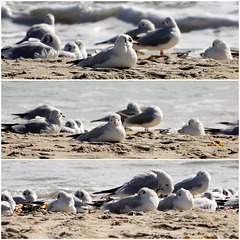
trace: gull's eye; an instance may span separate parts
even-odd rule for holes
[[[58,200],[60,197],[60,195],[58,195],[57,198]]]
[[[132,42],[132,38],[129,38],[129,42],[131,43]]]
[[[178,196],[181,196],[181,193],[179,193]]]
[[[166,186],[169,186],[169,184],[166,184]]]

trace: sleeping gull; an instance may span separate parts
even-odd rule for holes
[[[212,133],[228,135],[238,135],[239,133],[239,121],[235,121],[237,122],[220,122],[220,124],[224,124],[228,126],[225,128],[206,128],[206,131]]]
[[[120,197],[124,197],[126,196],[133,195],[139,191],[142,187],[146,187],[151,189],[155,191],[159,194],[169,195],[173,190],[174,186],[173,187],[174,184],[172,178],[165,172],[161,170],[155,169],[157,170],[152,170],[139,174],[134,177],[129,181],[123,184],[122,186],[111,189],[93,193],[96,194],[109,193],[109,196]]]
[[[217,206],[217,204],[215,200],[212,192],[205,192],[204,195],[204,197],[194,199],[194,206],[192,207],[197,208],[208,209],[212,210],[216,210]]]
[[[24,113],[14,114],[11,115],[15,115],[23,119],[29,120],[32,119],[36,118],[37,116],[47,118],[49,118],[50,115],[53,110],[56,110],[61,111],[56,108],[51,106],[45,105],[41,105],[43,106],[40,106],[34,109],[28,111]]]
[[[11,195],[8,191],[4,191],[1,195],[1,215],[4,215],[8,213],[13,213],[16,205],[15,201],[14,201],[12,196]]]
[[[28,189],[26,191],[25,189],[22,193],[22,195],[13,197],[13,199],[16,203],[17,204],[23,204],[35,202],[37,200],[37,196],[35,192],[35,191]]]
[[[27,132],[36,133],[59,133],[61,128],[62,122],[61,120],[63,116],[64,117],[60,111],[58,110],[53,110],[50,115],[49,119],[43,118],[38,118],[32,119],[23,124],[6,124],[7,127],[11,127],[15,132],[20,133],[29,133]]]
[[[193,207],[193,197],[191,193],[188,190],[181,188],[176,192],[176,195],[173,194],[159,201],[159,204],[157,209],[161,211],[167,211],[172,209],[185,210],[191,210]]]
[[[196,195],[205,192],[208,188],[210,184],[211,178],[210,174],[207,171],[203,170],[204,171],[199,171],[196,176],[185,179],[182,181],[176,184],[175,184],[174,188],[173,193],[175,193],[181,188],[183,188],[190,191],[192,195]]]
[[[181,34],[176,22],[175,22],[174,18],[170,17],[169,17],[164,20],[163,24],[167,25],[166,26],[166,27],[152,31],[151,31],[144,36],[139,38],[137,41],[136,46],[134,43],[134,49],[139,50],[139,49],[160,50],[160,57],[163,57],[163,50],[166,50],[174,47],[179,41]]]
[[[147,107],[144,111],[140,113],[125,119],[126,120],[122,123],[125,128],[133,126],[142,127],[146,128],[145,129],[145,132],[148,132],[148,128],[153,127],[157,125],[161,122],[163,118],[163,114],[159,107],[157,106],[150,106],[152,107]],[[123,113],[119,112],[120,115]]]
[[[44,23],[36,24],[35,24],[27,31],[25,36],[22,40],[11,46],[9,46],[3,47],[1,51],[9,50],[17,45],[29,40],[31,38],[33,38],[41,40],[45,34],[50,33],[55,33],[54,26],[55,19],[53,15],[51,14],[46,14],[44,17]]]
[[[139,35],[143,33],[147,33],[147,32],[155,30],[155,26],[154,25],[151,21],[146,19],[139,20],[138,27],[128,31],[129,32],[123,33],[127,35],[128,35],[134,39],[132,40],[136,40]],[[94,45],[105,44],[110,44],[115,42],[118,36],[116,36],[112,38],[102,42],[97,43]]]
[[[155,211],[157,208],[159,201],[157,194],[152,190],[146,187],[142,187],[138,192],[137,195],[132,196],[118,199],[109,202],[104,204],[101,208],[103,210],[109,210],[110,212],[119,213],[126,213],[132,211],[144,211],[142,212],[151,211]]]
[[[125,119],[131,115],[135,115],[141,113],[144,109],[145,111],[146,107],[135,102],[132,102],[128,104],[126,109],[118,111],[117,113],[120,114],[121,118],[121,120],[123,123]],[[96,120],[92,120],[91,122],[104,122],[109,121],[110,117],[110,115],[107,116]]]
[[[69,43],[66,43],[64,47],[59,53],[58,57],[66,57],[78,59],[83,59],[82,53],[81,52],[79,48],[76,43],[72,42],[67,42]]]
[[[205,134],[204,128],[202,123],[201,123],[199,119],[197,119],[193,118],[195,119],[190,119],[188,123],[189,124],[184,125],[180,130],[177,131],[181,134],[186,134],[194,136],[204,136]]]
[[[120,116],[117,114],[113,114],[110,116],[110,120],[107,124],[99,126],[93,129],[89,132],[84,133],[79,136],[77,136],[76,140],[79,141],[99,142],[120,142],[124,140],[125,136],[125,131],[122,125]]]
[[[106,49],[92,56],[82,60],[76,60],[72,62],[68,62],[76,64],[81,67],[105,68],[131,68],[136,64],[137,60],[137,55],[135,51],[134,51],[132,47],[133,41],[131,37],[127,35],[123,34],[119,35],[113,47],[109,48]]]
[[[73,197],[74,201],[74,205],[77,211],[78,212],[82,212],[82,211],[90,208],[89,204],[92,204],[92,199],[88,192],[84,190],[79,190],[75,192]]]
[[[52,58],[57,57],[61,48],[61,42],[59,38],[56,34],[52,33],[48,33],[46,34],[45,34],[41,40],[41,41],[37,39],[28,39],[30,40],[17,45],[14,47],[8,50],[2,52],[2,58],[9,59],[14,59],[22,57],[25,58]]]
[[[56,200],[54,200],[48,204],[48,206],[47,211],[60,212],[69,212],[76,213],[76,209],[74,205],[74,202],[73,197],[72,197],[67,193],[63,191],[62,191],[60,192],[59,192]]]
[[[232,59],[232,57],[231,53],[230,48],[226,42],[222,40],[217,39],[213,41],[212,46],[212,47],[207,48],[204,53],[203,53],[200,55],[204,58],[211,58],[217,60],[225,60]]]
[[[87,58],[88,55],[86,50],[85,45],[83,41],[78,39],[79,40],[77,40],[74,42],[78,47],[82,55],[83,59]]]
[[[66,122],[64,126],[61,126],[61,131],[60,129],[61,134],[63,132],[69,133],[76,134],[84,133],[84,129],[83,124],[80,120],[75,120],[71,119],[67,121]]]

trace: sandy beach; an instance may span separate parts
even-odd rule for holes
[[[44,239],[48,238],[52,239],[67,238],[76,239],[81,238],[85,239],[94,238],[100,239],[105,238],[120,238],[124,239],[129,238],[167,239],[188,238],[194,239],[207,238],[224,238],[239,239],[239,218],[238,209],[220,209],[216,211],[201,209],[194,209],[185,211],[173,210],[166,212],[154,211],[156,212],[131,212],[127,214],[119,214],[105,213],[99,210],[75,214],[71,213],[53,212],[35,212],[24,214],[7,215],[2,217],[1,237],[4,239],[9,238],[21,238]]]
[[[2,79],[26,79],[30,80],[34,79],[45,80],[52,79],[56,80],[79,79],[85,80],[88,79],[98,80],[111,79],[140,79],[138,80],[147,79],[184,79],[188,80],[205,79],[214,79],[218,80],[235,79],[239,79],[239,62],[238,57],[231,60],[227,60],[219,61],[211,59],[186,58],[178,57],[177,54],[169,54],[167,58],[158,58],[146,59],[146,56],[140,54],[137,64],[131,69],[124,69],[108,68],[102,69],[82,68],[65,63],[74,60],[69,58],[43,59],[27,59],[21,58],[14,60],[10,60],[2,59],[1,68]]]
[[[206,135],[202,137],[195,137],[187,135],[171,135],[160,133],[160,130],[155,130],[150,133],[139,134],[135,131],[129,132],[124,142],[116,143],[101,143],[79,142],[72,139],[67,133],[63,133],[51,135],[45,134],[18,134],[10,132],[2,132],[2,159],[237,159],[239,156],[239,140],[238,136],[218,135]]]

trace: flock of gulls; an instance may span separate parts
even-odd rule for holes
[[[145,132],[149,132],[149,128],[157,126],[163,119],[163,114],[161,110],[158,106],[149,106],[149,107],[134,102],[127,104],[127,108],[123,109],[99,119],[93,120],[90,122],[106,122],[105,124],[101,124],[95,128],[87,130],[85,129],[81,120],[76,120],[70,119],[65,122],[65,125],[62,124],[62,118],[65,117],[60,110],[54,107],[43,105],[23,113],[12,114],[26,121],[22,123],[2,124],[2,130],[15,132],[16,133],[38,133],[55,134],[64,132],[71,133],[73,138],[78,141],[101,142],[121,142],[125,139],[127,131],[129,127],[140,127],[145,129]],[[190,121],[177,131],[174,131],[170,129],[166,129],[165,132],[172,134],[174,133],[195,136],[204,136],[206,131],[213,133],[232,135],[238,135],[238,121],[230,123],[226,122],[222,122],[222,124],[228,124],[229,126],[221,129],[205,128],[198,118],[188,120]]]
[[[81,40],[74,41],[67,43],[62,49],[60,37],[55,32],[54,24],[55,20],[53,14],[46,14],[44,23],[33,25],[27,32],[25,37],[20,41],[14,44],[9,45],[2,48],[2,58],[7,59],[15,59],[20,57],[27,58],[42,58],[65,57],[75,58],[77,60],[66,62],[68,63],[72,63],[80,67],[105,68],[132,68],[137,62],[137,51],[142,49],[155,50],[160,50],[160,57],[164,56],[163,51],[173,48],[179,41],[181,37],[181,33],[173,17],[168,17],[162,22],[166,27],[156,29],[153,23],[146,19],[142,19],[136,28],[102,42],[96,43],[96,45],[103,44],[113,44],[113,46],[105,49],[102,51],[97,51],[89,57],[84,44]],[[206,49],[201,55],[204,58],[210,58],[218,60],[223,60],[232,59],[232,55],[229,46],[225,41],[219,39],[215,39],[212,44],[212,46]]]
[[[55,212],[68,212],[77,213],[92,209],[100,209],[104,211],[116,213],[127,213],[131,211],[166,211],[174,209],[183,210],[189,210],[197,208],[216,210],[220,204],[225,207],[238,207],[238,193],[234,188],[226,189],[220,187],[214,188],[211,192],[209,189],[211,178],[210,174],[204,170],[198,171],[196,175],[187,178],[175,184],[173,180],[169,174],[159,169],[155,169],[137,175],[127,182],[118,187],[93,193],[94,195],[99,194],[104,195],[98,200],[94,201],[88,192],[84,190],[77,190],[74,194],[63,191],[58,192],[57,199],[50,201],[41,201],[42,207],[44,204],[44,210]],[[16,207],[32,204],[39,204],[35,191],[28,189],[23,191],[22,195],[18,196],[12,196],[8,191],[4,191],[1,196],[1,204],[2,214],[13,213]]]

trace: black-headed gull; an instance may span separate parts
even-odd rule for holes
[[[181,134],[186,134],[194,136],[204,136],[205,134],[204,128],[202,123],[201,123],[199,119],[193,118],[195,119],[191,119],[187,122],[189,123],[185,125],[179,130],[177,131]]]
[[[37,200],[37,196],[35,191],[30,189],[26,189],[28,190],[24,190],[22,193],[22,195],[18,196],[14,196],[13,199],[16,203],[17,204],[23,204],[35,202]]]

